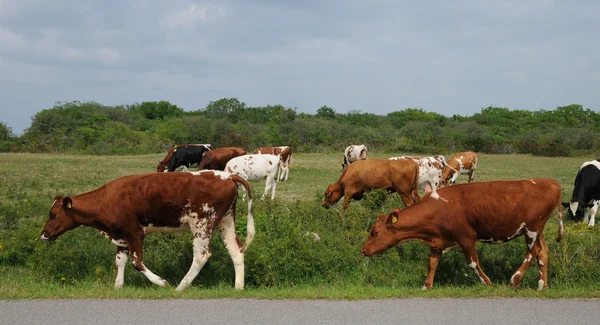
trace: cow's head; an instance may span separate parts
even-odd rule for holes
[[[65,197],[58,195],[54,197],[54,201],[49,213],[48,219],[41,234],[41,240],[54,240],[65,232],[74,228],[80,224],[76,222],[77,216],[72,210],[73,204],[71,197]]]
[[[331,207],[332,204],[334,204],[339,201],[342,196],[342,192],[340,188],[335,184],[330,184],[324,194],[324,197],[322,202],[322,206],[327,209]]]
[[[360,152],[359,157],[360,160],[364,160],[368,159],[368,150],[366,146],[364,145],[362,145],[362,148]]]
[[[361,251],[363,255],[370,256],[381,253],[398,243],[394,235],[396,231],[392,225],[393,223],[397,222],[398,216],[397,211],[393,211],[388,215],[379,215],[371,230],[367,239]]]
[[[584,209],[586,208],[590,208],[594,205],[592,204],[581,204],[580,202],[574,201],[576,202],[562,202],[562,206],[567,208],[569,218],[576,222],[581,221],[584,217]]]
[[[157,168],[157,172],[163,172],[166,168],[167,170],[167,164],[162,162],[163,161],[159,161]]]
[[[452,178],[454,175],[455,171],[447,167],[443,169],[442,174],[441,182],[439,186],[440,188],[450,184],[452,184]]]

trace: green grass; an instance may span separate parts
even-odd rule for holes
[[[523,258],[525,251],[521,239],[502,245],[479,245],[480,259],[494,286],[490,288],[479,285],[476,277],[466,265],[459,249],[443,256],[433,290],[425,292],[420,290],[426,275],[428,248],[419,243],[408,243],[400,250],[391,249],[376,258],[368,259],[360,256],[359,250],[377,213],[385,213],[401,203],[395,194],[380,206],[369,201],[353,202],[344,218],[340,219],[335,210],[326,210],[318,206],[327,185],[336,181],[341,172],[341,154],[294,154],[288,182],[278,182],[276,201],[255,201],[257,236],[246,257],[247,288],[240,293],[233,289],[231,261],[217,238],[213,242],[213,255],[191,287],[178,294],[173,288],[187,270],[191,256],[191,241],[188,234],[174,235],[157,234],[148,237],[146,243],[147,263],[155,273],[165,276],[172,286],[168,289],[157,288],[127,265],[125,287],[114,291],[114,247],[94,231],[82,228],[67,233],[50,245],[37,240],[55,194],[73,195],[94,189],[120,176],[153,172],[163,154],[128,156],[103,156],[28,154],[0,154],[4,167],[0,173],[0,299],[75,298],[224,298],[297,299],[348,299],[410,297],[537,297],[550,298],[599,297],[599,230],[567,221],[567,233],[561,244],[555,244],[557,218],[551,218],[546,227],[546,236],[551,252],[551,290],[536,292],[536,266],[527,272],[521,289],[513,290],[506,285],[507,279]],[[594,157],[562,158],[547,158],[522,155],[480,155],[475,181],[544,177],[555,178],[563,187],[563,201],[570,198],[575,176],[581,163]],[[318,243],[311,242],[301,235],[306,231],[316,231],[324,238]],[[260,197],[264,189],[264,182],[252,183],[254,197]],[[244,230],[243,203],[238,208],[238,232]],[[370,158],[385,158],[399,154],[370,153]],[[459,176],[458,183],[466,182],[467,176]],[[178,251],[169,258],[166,251]]]

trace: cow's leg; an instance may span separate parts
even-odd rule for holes
[[[428,275],[422,289],[424,290],[429,289],[433,286],[433,283],[435,274],[439,261],[441,257],[441,251],[433,248],[431,248],[430,253],[428,268]]]
[[[344,199],[342,207],[341,214],[343,214],[348,207],[350,203],[352,196],[344,194]]]
[[[409,193],[411,194],[409,195],[407,195],[399,191],[398,192],[402,201],[405,205],[407,207],[411,206],[416,201],[420,199],[420,195],[419,197],[417,192],[416,196],[414,192]]]
[[[126,240],[128,244],[130,258],[133,265],[136,270],[143,274],[153,283],[162,287],[168,287],[168,282],[152,272],[144,265],[143,260],[143,230],[139,230],[142,232],[142,235],[134,236],[127,236]]]
[[[476,249],[476,240],[465,240],[464,242],[459,244],[462,249],[466,259],[468,266],[474,269],[477,273],[482,284],[489,286],[491,286],[491,282],[487,276],[483,271],[480,266]]]
[[[538,282],[538,290],[542,290],[548,287],[548,260],[549,250],[547,245],[543,237],[543,233],[541,233],[539,241],[540,249],[537,257],[540,275]]]
[[[210,246],[210,239],[211,239],[214,226],[213,220],[219,215],[223,215],[225,212],[213,211],[211,215],[199,214],[200,217],[191,218],[188,222],[188,224],[193,235],[193,259],[189,270],[177,287],[175,291],[181,291],[190,285],[211,255]]]
[[[468,174],[469,177],[468,182],[472,182],[474,180],[475,168],[473,168]]]
[[[210,234],[204,238],[204,235],[199,235],[198,232],[194,233],[193,248],[193,260],[190,268],[188,272],[177,287],[175,291],[181,291],[189,286],[198,274],[206,262],[211,256],[210,247]]]
[[[115,281],[114,288],[117,289],[123,287],[124,283],[124,272],[125,268],[128,258],[128,251],[126,247],[119,247],[121,246],[117,247],[117,251],[115,259],[115,264],[117,269],[117,273]]]
[[[219,225],[219,230],[220,230],[222,239],[233,261],[235,272],[235,289],[240,290],[244,289],[244,255],[242,252],[242,246],[235,230],[235,221],[234,223],[235,210],[231,209],[221,221]]]
[[[275,179],[280,180],[281,180],[283,176],[282,174],[283,170],[282,161],[280,160],[279,166],[276,172]]]
[[[538,257],[538,254],[541,249],[540,239],[537,231],[530,231],[529,229],[525,228],[524,236],[528,249],[526,253],[524,261],[518,269],[512,276],[510,281],[512,286],[517,289],[523,276],[529,265],[533,259]]]
[[[273,178],[272,183],[272,190],[271,199],[273,200],[275,198],[276,188],[277,184],[276,179]]]
[[[589,215],[590,217],[588,225],[590,226],[594,226],[595,224],[595,216],[599,207],[600,203],[600,200],[595,200],[593,201],[593,205],[589,210]]]
[[[291,159],[291,155],[289,158],[288,156],[288,159],[285,164],[285,177],[284,181],[287,181],[288,180],[289,172],[289,168]]]
[[[261,200],[264,199],[268,192],[272,187],[277,173],[277,171],[271,175],[267,175],[266,179],[264,192],[262,196],[261,195]],[[274,195],[275,194],[272,194],[272,199]]]
[[[450,182],[453,186],[455,184],[456,180],[460,174],[460,173],[455,172],[455,174],[454,172],[451,178]]]

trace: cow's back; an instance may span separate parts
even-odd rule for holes
[[[411,182],[416,179],[418,170],[416,165],[413,161],[405,160],[368,159],[366,160],[359,160],[349,165],[342,176],[342,183],[346,186],[354,184],[367,188],[382,187],[393,187],[394,183],[408,174]]]
[[[198,169],[205,169],[224,170],[226,165],[228,161],[236,157],[241,156],[246,154],[245,149],[237,147],[224,147],[211,150],[205,153],[201,163]]]
[[[554,210],[561,203],[562,195],[560,185],[553,179],[528,179],[526,180],[478,182],[467,183],[439,189],[435,192],[427,196],[410,208],[430,210],[433,222],[447,231],[461,233],[466,228],[474,229],[477,233],[477,239],[487,240],[493,237],[499,239],[513,236],[522,223],[545,223]]]
[[[106,210],[114,209],[114,216],[135,215],[142,225],[152,224],[156,227],[178,227],[180,218],[187,205],[201,206],[203,203],[210,202],[215,209],[223,204],[230,204],[231,198],[236,196],[237,188],[233,181],[210,176],[214,173],[201,173],[197,175],[190,173],[151,173],[153,174],[136,175],[123,177],[108,183],[100,189],[105,194],[102,201],[97,204],[104,206]],[[127,218],[116,218],[125,222]]]

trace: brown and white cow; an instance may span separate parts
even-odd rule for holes
[[[344,157],[342,167],[344,169],[350,164],[356,161],[360,160],[364,160],[368,159],[368,151],[367,147],[363,144],[359,145],[351,145],[346,148],[344,152]]]
[[[429,157],[403,156],[388,158],[391,160],[396,160],[407,159],[412,160],[419,165],[419,188],[427,193],[438,188],[440,186],[442,179],[442,175],[446,162],[444,157],[440,155]]]
[[[194,165],[198,165],[200,160],[202,159],[202,155],[206,152],[213,149],[212,144],[183,144],[181,145],[173,146],[162,161],[159,161],[157,168],[157,172],[164,172],[170,168],[170,163],[174,164],[173,170],[168,171],[175,171],[175,169],[182,165],[189,167]],[[173,155],[178,149],[183,148],[190,148],[193,147],[201,147],[206,149],[201,149],[201,154],[199,159],[191,159],[194,160],[198,160],[190,163],[188,162],[186,166],[182,159],[184,157],[177,159],[180,161],[172,161]]]
[[[280,162],[281,164],[280,156],[268,154],[253,154],[251,155],[244,155],[233,158],[226,164],[225,171],[232,174],[237,175],[248,181],[259,181],[266,179],[265,189],[261,199],[264,199],[270,188],[272,192],[271,199],[274,199],[276,188],[276,178]]]
[[[270,154],[275,155],[280,157],[281,163],[279,168],[279,174],[277,178],[278,180],[287,181],[289,173],[289,167],[291,166],[292,156],[292,152],[290,146],[281,146],[277,147],[261,147],[256,149],[253,153],[256,154]]]
[[[511,284],[517,288],[524,273],[533,259],[537,259],[540,272],[538,291],[548,286],[548,248],[543,236],[543,231],[546,223],[557,208],[560,222],[557,242],[561,239],[563,230],[561,206],[562,193],[560,186],[554,179],[527,179],[526,180],[506,181],[476,182],[442,188],[425,196],[419,202],[403,210],[395,209],[388,215],[379,215],[361,251],[366,256],[382,253],[389,248],[405,241],[418,240],[430,246],[429,271],[423,289],[432,288],[436,269],[443,251],[456,246],[461,248],[470,267],[476,270],[482,283],[489,286],[491,282],[480,267],[476,246],[477,241],[496,244],[509,241],[524,234],[527,247],[524,261],[511,278]]]
[[[210,256],[210,240],[215,230],[219,231],[233,261],[235,272],[235,288],[241,290],[244,286],[244,253],[248,248],[255,234],[250,186],[243,178],[220,171],[202,171],[191,173],[155,173],[122,177],[112,181],[93,191],[74,196],[56,195],[41,235],[41,240],[54,240],[65,232],[80,226],[89,226],[100,230],[118,246],[116,257],[117,276],[115,282],[115,289],[124,285],[124,269],[129,255],[135,269],[145,275],[151,282],[160,286],[167,287],[169,283],[149,270],[143,263],[143,242],[146,235],[150,232],[191,230],[194,238],[193,251],[193,262],[188,272],[177,287],[178,292],[190,285]],[[242,246],[235,230],[235,214],[237,195],[237,184],[241,184],[248,193],[248,217],[246,243]]]
[[[356,161],[348,166],[335,184],[330,184],[324,194],[324,198],[322,202],[323,207],[328,208],[337,202],[344,196],[343,206],[341,212],[343,213],[347,208],[351,199],[360,200],[366,190],[379,189],[386,189],[390,192],[398,192],[403,202],[406,206],[410,206],[420,199],[418,192],[418,180],[419,170],[417,164],[411,160],[397,160],[370,159]]]
[[[477,163],[477,155],[473,152],[461,152],[452,155],[447,161],[443,172],[441,185],[445,186],[449,184],[454,184],[459,174],[469,174],[468,183],[473,181]]]
[[[224,170],[227,162],[233,158],[240,156],[247,154],[246,153],[245,149],[238,147],[222,147],[224,148],[219,148],[206,152],[198,168],[200,170],[206,169],[217,170]]]

